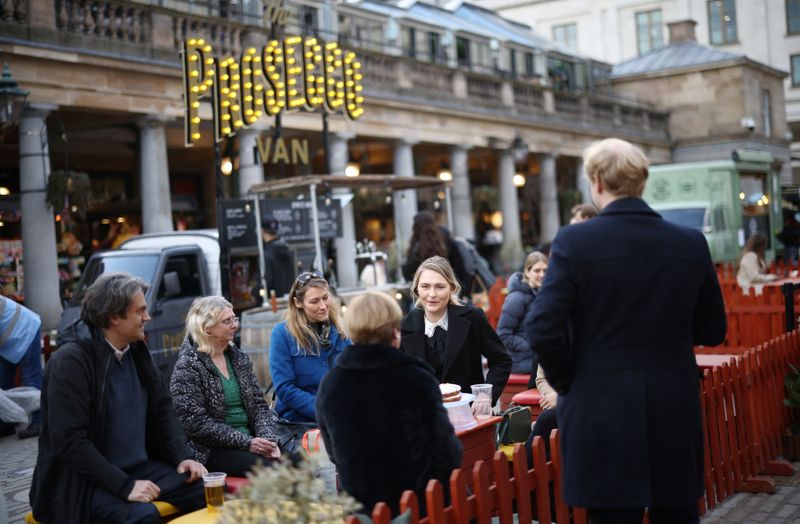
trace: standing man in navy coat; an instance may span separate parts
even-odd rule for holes
[[[552,245],[550,262],[544,284],[526,320],[527,335],[551,385],[559,392],[558,420],[562,438],[564,497],[569,505],[587,507],[593,524],[641,523],[644,507],[649,508],[651,524],[698,523],[696,505],[702,493],[703,437],[699,391],[699,374],[692,346],[721,344],[726,332],[723,301],[705,238],[700,232],[666,222],[640,198],[648,175],[648,160],[633,144],[617,139],[606,139],[586,149],[583,160],[595,205],[602,210],[596,219],[560,229]]]

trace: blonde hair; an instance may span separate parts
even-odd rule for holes
[[[381,292],[369,291],[352,300],[348,305],[344,320],[345,328],[351,340],[357,344],[390,344],[395,336],[395,330],[399,329],[402,316],[402,311],[396,300]]]
[[[192,304],[186,316],[186,334],[193,339],[197,347],[197,351],[205,353],[211,353],[213,349],[209,340],[209,336],[206,330],[219,322],[221,313],[227,308],[233,309],[231,303],[221,296],[208,296],[196,299]]]
[[[640,197],[643,193],[648,174],[649,161],[640,149],[627,141],[615,138],[609,138],[596,143],[591,146],[584,151],[583,158],[586,176],[593,184],[598,177],[602,183],[604,189],[615,195]]]
[[[448,260],[440,256],[433,256],[422,262],[417,269],[412,282],[411,291],[410,289],[412,299],[417,307],[422,307],[417,290],[421,273],[425,270],[431,270],[441,275],[451,285],[451,291],[449,303],[455,305],[461,305],[459,298],[461,287],[456,278],[453,270]]]
[[[524,272],[527,273],[536,263],[540,262],[549,263],[548,257],[543,253],[539,251],[534,251],[527,255],[524,264]]]
[[[297,307],[296,301],[303,302],[306,291],[312,287],[319,288],[330,294],[330,290],[327,281],[323,278],[312,278],[305,283],[295,280],[289,293],[288,308],[286,315],[286,322],[287,330],[297,343],[299,351],[304,355],[320,355],[320,342],[315,330],[311,327],[303,309]],[[341,335],[345,334],[340,322],[337,303],[329,297],[329,322]]]

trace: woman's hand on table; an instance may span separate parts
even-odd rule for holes
[[[557,404],[557,393],[554,391],[543,395],[540,401],[540,406],[544,409],[548,409],[555,408]]]
[[[475,398],[472,403],[471,408],[473,415],[482,415],[491,414],[492,410],[492,401],[491,397],[485,393],[479,393]]]
[[[281,454],[280,450],[276,443],[262,438],[256,437],[251,440],[249,451],[252,453],[264,456],[270,458],[279,458]]]

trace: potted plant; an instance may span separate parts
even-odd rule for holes
[[[796,418],[787,429],[782,439],[784,458],[791,461],[800,460],[800,418]],[[800,408],[800,371],[794,366],[790,364],[790,370],[787,374],[784,382],[787,396],[783,401],[785,406],[795,409]]]
[[[347,516],[354,513],[361,508],[361,504],[344,492],[331,493],[326,487],[326,482],[316,474],[324,463],[316,454],[293,461],[285,457],[269,466],[256,466],[248,476],[250,484],[240,490],[237,499],[225,503],[219,520],[219,524],[342,524]],[[392,520],[396,524],[410,522],[407,514]],[[368,516],[357,514],[359,520],[365,524],[373,522]]]

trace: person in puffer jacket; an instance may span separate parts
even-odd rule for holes
[[[195,459],[213,471],[222,471],[231,476],[243,477],[257,462],[268,463],[282,455],[277,444],[276,413],[268,407],[247,354],[232,342],[238,323],[231,304],[221,296],[210,296],[196,299],[186,317],[187,330],[171,379],[170,388],[177,416],[195,453]]]
[[[543,282],[548,263],[548,257],[539,251],[534,251],[526,257],[523,273],[516,272],[509,278],[507,286],[508,294],[503,305],[497,326],[497,332],[513,362],[511,373],[528,374],[535,373],[537,366],[537,360],[535,355],[531,350],[524,329],[524,319],[535,298]]]

